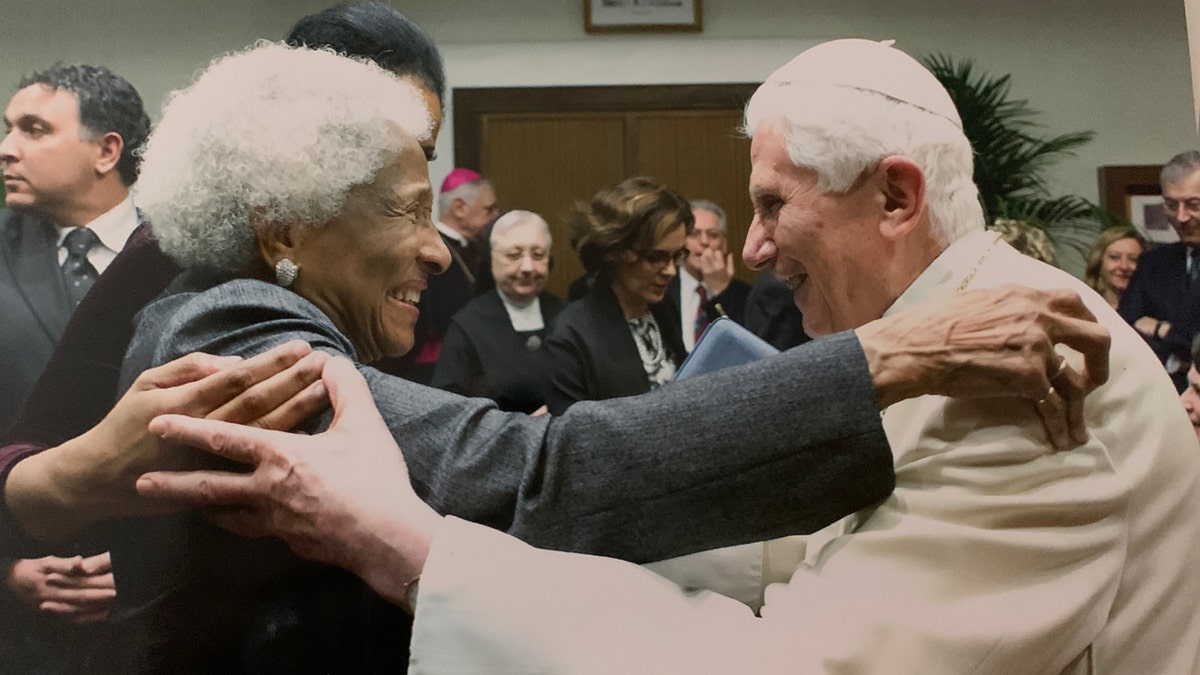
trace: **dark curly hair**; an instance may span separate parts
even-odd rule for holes
[[[688,200],[648,177],[634,177],[600,191],[588,203],[578,202],[570,224],[572,246],[588,273],[611,274],[612,268],[622,252],[631,251],[640,256],[650,251],[656,241],[679,224],[683,224],[687,233],[692,231],[694,219]]]
[[[313,48],[327,48],[346,55],[369,59],[381,67],[398,75],[415,77],[437,96],[439,103],[444,106],[445,78],[443,62],[435,43],[422,29],[392,7],[377,1],[340,4],[301,18],[293,27],[285,39],[289,45]]]
[[[141,160],[141,151],[149,134],[151,125],[138,92],[128,81],[101,66],[83,65],[65,65],[58,63],[43,71],[34,73],[22,79],[19,85],[20,89],[36,84],[44,85],[52,89],[70,91],[77,96],[81,126],[95,137],[111,132],[116,133],[123,139],[123,150],[116,166],[122,181],[127,187],[137,181]]]

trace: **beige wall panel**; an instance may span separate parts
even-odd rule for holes
[[[634,128],[636,161],[639,172],[659,179],[689,199],[703,198],[719,203],[728,213],[729,248],[734,254],[739,278],[751,282],[755,276],[741,263],[741,250],[752,215],[747,193],[749,177],[749,141],[736,130],[743,120],[740,109],[732,111],[643,113],[638,115]]]

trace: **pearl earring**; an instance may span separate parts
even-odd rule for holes
[[[275,271],[276,283],[280,286],[286,288],[291,286],[297,278],[299,271],[299,266],[288,258],[281,258],[275,265]]]

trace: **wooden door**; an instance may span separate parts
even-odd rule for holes
[[[584,271],[569,246],[569,219],[575,202],[588,199],[600,189],[632,176],[645,175],[663,182],[689,199],[704,198],[721,204],[729,214],[730,249],[738,262],[739,277],[748,280],[754,276],[740,264],[740,251],[751,216],[746,190],[749,176],[749,142],[738,133],[744,103],[756,85],[686,85],[654,87],[587,87],[454,90],[455,165],[479,169],[494,184],[501,209],[524,209],[538,212],[549,222],[554,239],[548,290],[564,296],[569,283]]]

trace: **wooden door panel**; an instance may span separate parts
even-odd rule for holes
[[[561,114],[485,115],[482,121],[482,172],[493,183],[501,209],[522,209],[540,213],[547,221],[552,231],[552,265],[547,286],[550,291],[564,297],[569,283],[584,272],[570,245],[568,220],[576,201],[589,198],[603,187],[620,181],[625,177],[624,156],[624,120],[619,116],[578,113]]]
[[[521,208],[541,213],[552,227],[554,263],[547,289],[564,296],[569,283],[583,271],[568,243],[567,218],[575,201],[588,199],[600,189],[634,175],[649,175],[662,180],[688,198],[708,198],[722,205],[729,214],[730,248],[739,262],[738,276],[747,280],[753,276],[740,265],[740,252],[751,217],[746,192],[749,175],[749,143],[738,135],[743,105],[756,88],[755,84],[697,84],[689,85],[663,85],[458,89],[454,91],[455,164],[481,170],[495,185],[501,209]]]
[[[725,111],[674,111],[637,114],[633,131],[637,170],[641,174],[655,177],[689,199],[703,198],[713,201],[726,210],[728,217],[729,250],[734,254],[739,278],[752,282],[754,275],[741,262],[741,250],[752,215],[747,194],[750,169],[749,142],[738,130],[742,122],[741,110]]]

